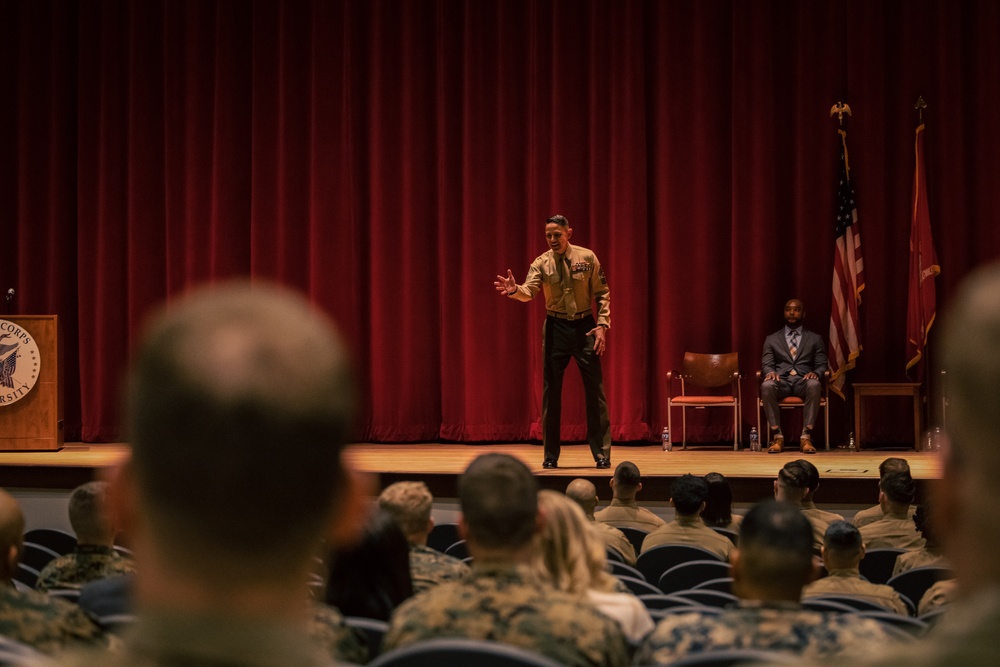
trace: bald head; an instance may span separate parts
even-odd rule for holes
[[[596,486],[588,480],[581,478],[576,478],[567,487],[565,495],[578,504],[583,509],[585,514],[589,517],[593,517],[597,502]]]

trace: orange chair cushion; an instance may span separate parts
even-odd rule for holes
[[[735,403],[734,397],[724,396],[698,396],[689,395],[685,396],[679,396],[670,398],[671,404],[709,404],[718,405]]]

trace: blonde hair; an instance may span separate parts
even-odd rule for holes
[[[541,490],[538,494],[539,509],[543,519],[543,527],[536,537],[537,555],[535,568],[543,577],[551,581],[558,590],[576,594],[584,594],[587,590],[610,591],[616,590],[615,578],[607,571],[606,551],[602,542],[598,540],[583,511],[576,503],[563,494],[552,490]]]

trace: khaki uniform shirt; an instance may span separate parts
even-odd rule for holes
[[[936,582],[927,589],[919,601],[917,612],[921,615],[950,603],[954,597],[957,586],[957,579],[948,579]]]
[[[634,566],[637,558],[634,547],[629,539],[617,528],[609,524],[590,518],[591,526],[595,533],[605,546],[610,547],[621,554],[626,564]]]
[[[940,553],[934,553],[925,548],[919,550],[911,551],[900,554],[897,558],[892,574],[893,576],[917,567],[934,566],[938,566],[947,567],[948,565],[944,556]]]
[[[610,291],[604,272],[596,255],[590,249],[570,244],[564,256],[569,261],[574,295],[578,313],[593,309],[590,303],[595,302],[597,307],[595,318],[597,324],[610,328]],[[548,250],[533,261],[530,266],[524,282],[509,297],[524,302],[532,300],[539,291],[543,292],[547,311],[555,313],[566,314],[562,286],[562,276],[558,263],[561,259],[554,251]]]
[[[630,663],[626,641],[617,623],[601,613],[584,598],[559,591],[532,572],[530,567],[504,563],[481,563],[476,561],[470,575],[461,581],[442,584],[402,603],[393,614],[383,645],[385,651],[429,639],[446,637],[480,639],[501,642],[539,653],[568,666],[624,666]]]
[[[667,524],[664,520],[649,510],[638,506],[634,500],[624,501],[613,499],[608,507],[594,513],[595,519],[609,524],[617,528],[628,527],[643,530],[648,532]]]
[[[802,505],[802,511],[811,524],[813,531],[813,536],[814,548],[819,548],[823,546],[826,531],[830,523],[845,519],[841,515],[819,509],[811,502],[804,502]]]
[[[885,514],[883,518],[859,528],[866,549],[881,548],[899,548],[909,550],[923,549],[927,543],[915,526],[911,518],[904,514]]]
[[[894,642],[877,621],[806,610],[794,603],[740,601],[738,607],[724,609],[717,617],[696,612],[670,615],[663,618],[640,648],[635,661],[636,665],[665,665],[689,654],[711,651],[749,649],[795,654],[809,660],[834,655],[845,651],[862,652],[871,645]]]
[[[871,583],[862,579],[858,568],[850,569],[832,569],[827,576],[819,579],[807,585],[802,592],[802,599],[827,595],[845,595],[870,601],[897,613],[908,615],[909,611],[899,594],[890,586]]]
[[[877,505],[873,507],[858,511],[852,519],[852,523],[858,528],[869,523],[882,519],[884,516],[881,506]],[[915,505],[909,508],[908,514],[911,519],[914,516],[916,509]]]
[[[654,547],[673,544],[680,544],[697,546],[705,549],[719,556],[723,560],[728,561],[730,554],[735,547],[728,537],[722,535],[704,525],[700,518],[696,516],[690,517],[678,515],[674,521],[650,532],[643,541],[640,552],[644,553]]]
[[[409,551],[410,565],[414,594],[419,593],[439,584],[460,579],[468,575],[470,568],[466,563],[459,559],[442,553],[425,545],[411,544]]]

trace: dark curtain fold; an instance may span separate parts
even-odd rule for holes
[[[519,441],[539,438],[542,304],[511,303],[494,293],[492,278],[510,267],[520,282],[543,246],[544,218],[562,212],[575,228],[574,241],[598,252],[612,288],[612,320],[605,378],[615,441],[646,441],[666,422],[664,372],[677,367],[684,351],[739,351],[744,374],[744,431],[754,424],[755,382],[763,336],[779,327],[782,302],[795,295],[807,304],[806,325],[826,337],[829,330],[837,147],[831,104],[847,101],[855,114],[846,122],[867,279],[861,310],[862,356],[849,381],[904,381],[906,293],[916,97],[927,99],[926,162],[931,223],[943,271],[938,283],[939,313],[962,276],[1000,251],[999,136],[993,125],[1000,96],[1000,5],[986,0],[800,1],[405,0],[210,0],[21,0],[0,6],[0,221],[0,287],[17,289],[10,313],[57,313],[63,329],[67,438],[102,442],[126,437],[119,424],[119,380],[149,308],[200,283],[238,276],[292,284],[336,318],[354,349],[364,394],[359,439],[382,441]],[[570,370],[565,391],[564,439],[583,441],[586,424],[579,375]],[[726,421],[698,413],[689,420],[693,439],[726,440]],[[905,443],[907,417],[889,412],[868,430]],[[850,409],[834,397],[834,437],[846,438]]]

